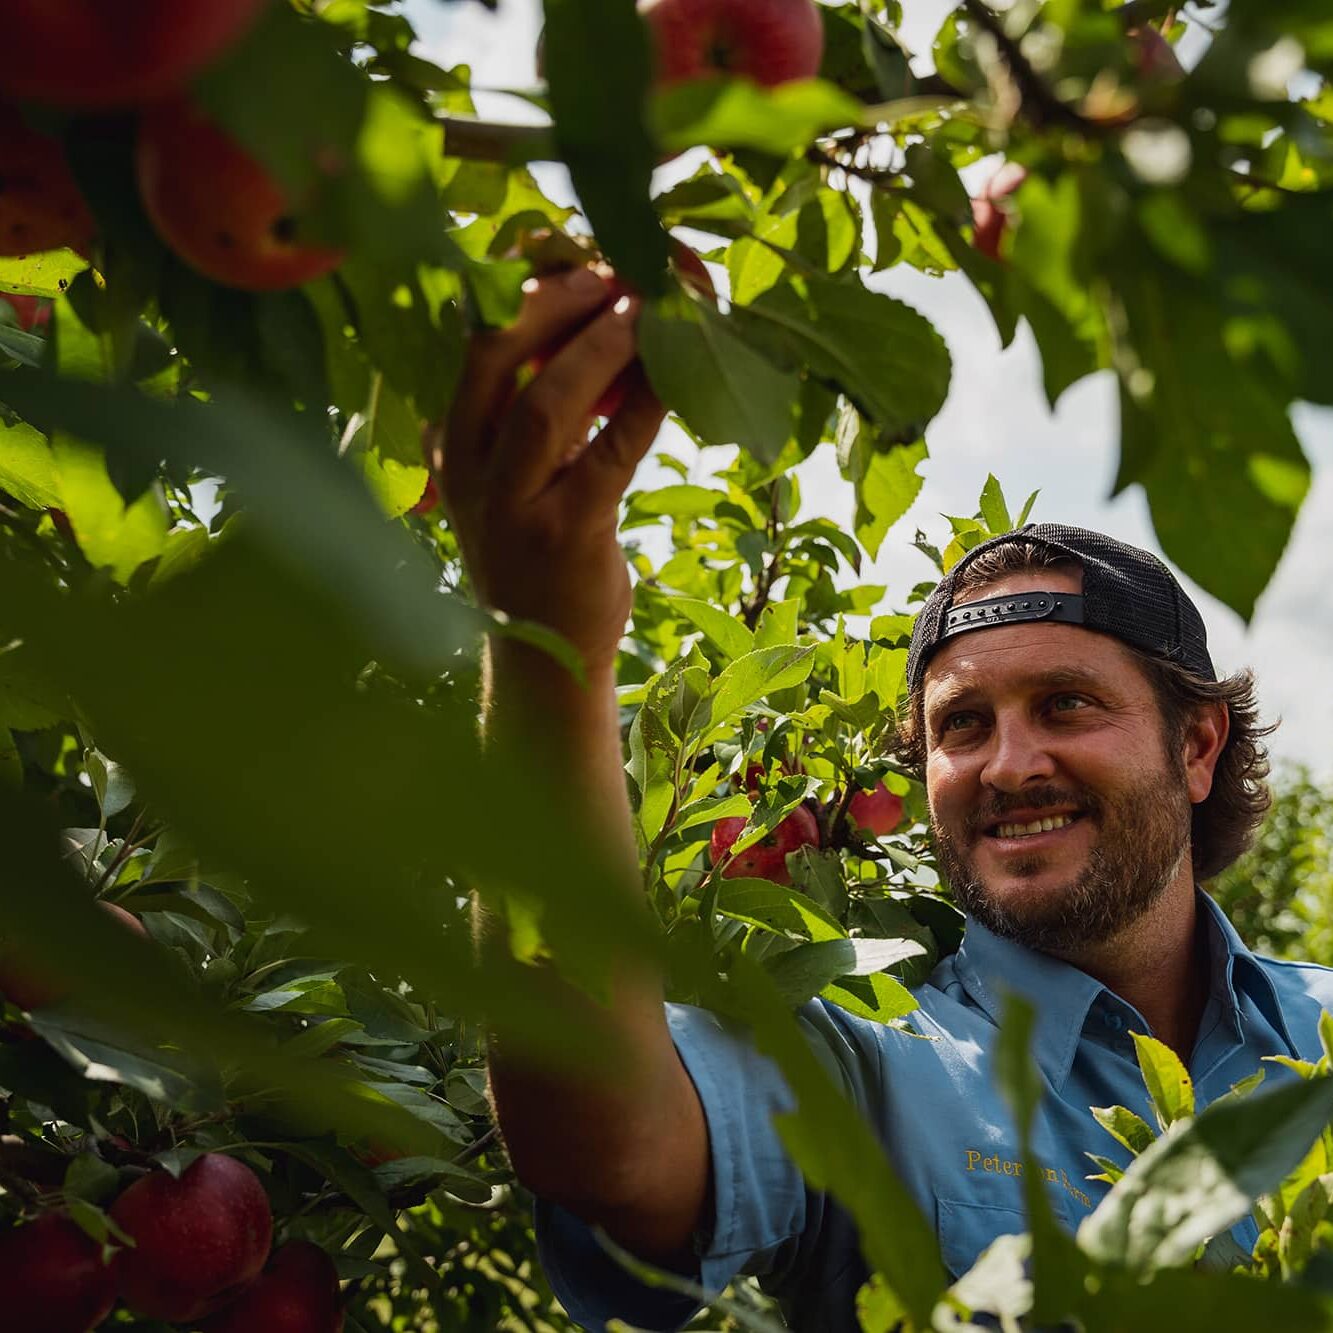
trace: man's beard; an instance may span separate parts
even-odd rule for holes
[[[1157,775],[1105,800],[1089,789],[1048,786],[1013,796],[1000,796],[968,820],[960,841],[936,823],[934,831],[940,866],[960,906],[993,933],[1037,951],[1066,956],[1113,939],[1153,906],[1175,878],[1187,852],[1192,808],[1187,796],[1183,765],[1168,763]],[[1010,811],[1072,806],[1097,825],[1097,840],[1081,873],[1072,881],[1029,900],[1010,905],[989,893],[964,850],[986,835],[984,831]],[[1006,873],[1019,879],[1031,879],[1047,867],[1047,855],[1038,853],[1009,860]]]

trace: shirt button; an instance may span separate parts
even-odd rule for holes
[[[1119,1014],[1111,1013],[1106,1016],[1106,1026],[1113,1032],[1118,1033],[1122,1031],[1125,1025],[1124,1020]]]

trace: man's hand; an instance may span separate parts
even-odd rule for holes
[[[589,442],[590,409],[610,383],[635,362],[637,301],[626,297],[607,307],[607,286],[592,269],[582,268],[530,281],[518,320],[508,328],[474,337],[449,418],[427,432],[427,453],[480,599],[490,608],[544,624],[571,640],[592,676],[610,670],[630,611],[631,593],[627,567],[616,537],[619,500],[662,423],[664,412],[637,363],[629,370],[634,384],[613,419]],[[583,327],[525,387],[519,388],[519,372],[534,356],[583,323]]]

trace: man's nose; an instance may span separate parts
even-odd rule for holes
[[[996,717],[981,775],[982,782],[999,791],[1017,792],[1031,782],[1047,782],[1055,775],[1055,764],[1041,729],[1024,717],[1011,715]]]

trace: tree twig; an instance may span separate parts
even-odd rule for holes
[[[1039,129],[1057,125],[1086,135],[1098,132],[1099,128],[1057,97],[1045,83],[1022,52],[1018,43],[1006,31],[998,15],[980,0],[963,0],[963,8],[971,19],[994,40],[1000,56],[1019,94],[1023,112],[1032,125]]]
[[[471,117],[440,115],[437,120],[444,130],[444,152],[446,156],[499,163],[514,166],[534,161],[560,161],[552,127],[487,121]]]

